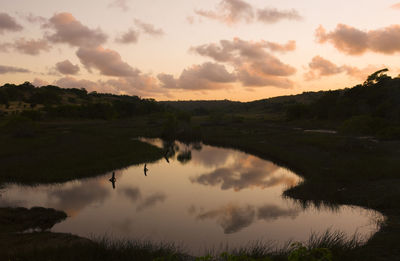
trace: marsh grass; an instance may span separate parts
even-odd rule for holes
[[[241,260],[254,261],[263,260],[286,261],[291,254],[299,248],[299,246],[303,247],[310,253],[319,249],[325,249],[332,254],[334,260],[355,260],[356,254],[354,251],[363,245],[365,239],[356,234],[352,236],[347,236],[345,233],[338,231],[327,230],[322,233],[312,233],[307,241],[301,242],[288,241],[280,245],[273,241],[266,242],[260,241],[251,242],[245,246],[237,248],[231,248],[227,245],[222,245],[218,248],[208,250],[202,257],[198,257],[198,260],[214,260],[212,261]],[[320,260],[318,259],[300,259],[303,260]]]
[[[120,261],[131,260],[169,261],[192,260],[213,260],[217,261],[230,260],[267,260],[286,261],[291,253],[296,250],[299,245],[303,246],[310,252],[314,249],[328,249],[332,254],[335,260],[354,260],[357,253],[353,251],[362,245],[363,239],[356,235],[349,237],[342,232],[328,230],[321,234],[313,233],[307,241],[301,243],[290,241],[280,245],[272,241],[267,242],[259,241],[250,242],[248,245],[237,248],[231,248],[227,245],[221,245],[212,249],[205,251],[203,255],[197,257],[187,254],[183,247],[173,243],[163,242],[156,243],[151,241],[143,240],[115,239],[107,235],[100,237],[92,237],[90,241],[82,243],[70,244],[63,244],[58,246],[32,247],[17,251],[13,251],[3,254],[4,260],[17,261],[44,261],[51,260],[70,261],[74,260],[97,261],[116,260]]]

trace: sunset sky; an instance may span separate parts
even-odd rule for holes
[[[2,0],[0,6],[0,84],[31,82],[37,86],[52,84],[67,88],[85,88],[92,91],[134,95],[158,100],[223,99],[246,101],[281,95],[349,87],[363,82],[366,76],[379,69],[387,67],[390,75],[397,76],[400,72],[400,2],[393,0],[374,1],[370,0],[345,1],[297,0],[146,0],[72,0],[66,1],[44,0]]]

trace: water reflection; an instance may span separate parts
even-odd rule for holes
[[[275,220],[279,218],[294,218],[302,211],[297,208],[289,209],[283,208],[277,205],[269,204],[264,205],[260,207],[251,206],[251,205],[240,206],[232,204],[230,204],[221,208],[209,211],[202,212],[196,215],[196,218],[200,220],[211,219],[215,219],[218,224],[222,227],[225,234],[235,233],[242,229],[247,227],[257,220],[262,220],[266,221]],[[196,214],[195,209],[191,209],[190,214]]]
[[[243,158],[238,158],[231,164],[226,167],[216,169],[208,173],[192,178],[191,179],[192,182],[204,185],[219,186],[222,190],[233,189],[237,191],[248,188],[258,187],[263,189],[279,185],[283,185],[286,187],[291,187],[297,184],[298,179],[294,177],[289,177],[285,175],[277,174],[276,171],[281,168],[270,162],[264,161],[251,156],[247,156]]]
[[[350,235],[357,231],[366,236],[378,228],[370,222],[373,212],[359,208],[353,208],[338,206],[333,211],[328,208],[318,208],[310,204],[301,206],[297,201],[282,198],[282,193],[286,188],[296,185],[302,179],[293,173],[270,162],[235,150],[212,147],[198,143],[194,144],[184,144],[177,142],[164,142],[160,140],[150,141],[164,150],[164,157],[155,163],[135,166],[99,177],[70,182],[58,185],[46,185],[31,187],[8,185],[4,190],[0,199],[0,206],[18,202],[19,206],[30,207],[39,205],[64,210],[70,217],[65,221],[54,226],[53,231],[77,234],[83,236],[111,234],[115,237],[138,239],[143,238],[156,241],[183,242],[192,254],[203,254],[199,250],[227,243],[232,247],[244,245],[253,240],[272,240],[281,243],[290,240],[307,240],[311,231],[323,232],[328,228],[344,231]]]
[[[143,201],[138,205],[136,209],[137,211],[141,211],[154,206],[159,202],[164,202],[167,197],[164,193],[158,192],[157,192],[143,199]]]
[[[141,197],[141,193],[139,188],[135,187],[131,188],[123,188],[117,192],[126,196],[125,197],[129,198],[132,203],[136,203]]]

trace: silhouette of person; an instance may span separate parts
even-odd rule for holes
[[[115,184],[116,180],[115,175],[115,171],[114,173],[113,171],[112,176],[109,180],[112,184],[113,189],[115,189]]]
[[[144,175],[147,176],[147,172],[148,170],[146,166],[146,163],[144,166]]]

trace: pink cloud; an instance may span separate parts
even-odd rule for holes
[[[41,39],[33,40],[35,39],[27,40],[24,38],[19,38],[12,44],[11,44],[14,49],[22,53],[32,55],[36,55],[41,54],[39,53],[43,51],[45,52],[50,51],[51,47],[46,39]]]
[[[29,73],[30,71],[26,69],[17,67],[9,66],[0,65],[0,74],[18,73]]]
[[[143,33],[154,36],[160,36],[164,35],[164,31],[163,30],[159,28],[155,28],[155,26],[151,24],[147,23],[144,22],[138,19],[134,19],[134,21],[137,27],[139,27]]]
[[[68,13],[58,13],[53,16],[49,21],[46,27],[51,28],[56,31],[52,34],[48,34],[47,37],[49,41],[56,43],[66,43],[72,46],[83,47],[95,47],[100,45],[106,42],[107,36],[99,29],[91,29],[84,25],[75,18],[72,14]]]
[[[275,8],[269,8],[259,9],[255,8],[248,3],[242,0],[221,0],[214,10],[195,10],[195,13],[200,16],[211,19],[216,20],[229,25],[235,24],[243,21],[249,23],[257,21],[269,24],[276,23],[282,20],[302,20],[302,18],[298,12],[294,9],[286,10],[279,10]],[[257,15],[256,17],[255,12]]]
[[[246,2],[241,0],[222,0],[217,6],[215,11],[195,10],[196,14],[204,17],[220,21],[229,24],[233,24],[242,21],[248,22],[252,22],[254,17],[254,12],[252,6]]]
[[[342,24],[338,24],[334,31],[327,33],[325,29],[321,26],[316,30],[316,38],[319,43],[331,43],[335,48],[341,52],[352,55],[360,55],[368,51],[386,54],[392,54],[400,52],[400,25],[393,25],[380,29],[367,31],[363,31],[347,25]]]
[[[346,65],[339,66],[328,60],[320,56],[315,56],[309,64],[309,71],[304,74],[305,80],[309,81],[312,80],[320,79],[321,77],[337,75],[345,72],[348,76],[359,79],[363,80],[370,74],[376,71],[378,67],[370,65],[362,69]],[[380,68],[385,66],[381,66]]]
[[[136,43],[137,43],[139,36],[139,32],[133,29],[129,29],[127,32],[119,36],[116,40],[116,42],[125,44]]]
[[[115,7],[119,8],[123,11],[127,11],[129,10],[128,1],[129,0],[114,0],[108,5],[111,7]]]
[[[236,38],[233,41],[221,40],[219,44],[213,43],[190,48],[191,51],[211,58],[218,62],[226,63],[233,67],[236,73],[238,81],[242,83],[245,86],[273,86],[281,88],[289,88],[293,86],[293,84],[287,77],[295,74],[296,70],[295,68],[282,62],[276,57],[269,53],[264,49],[272,49],[278,51],[283,51],[295,49],[295,42],[288,42],[288,44],[284,45],[264,41],[256,42],[246,41]]]
[[[17,32],[15,31],[20,31],[24,28],[21,25],[16,22],[15,18],[14,18],[7,14],[8,13],[1,12],[0,15],[0,34],[4,33],[6,31]]]
[[[136,76],[140,74],[140,71],[131,67],[130,65],[123,61],[119,53],[113,50],[107,49],[102,48],[104,47],[97,47],[95,48],[79,48],[76,53],[81,62],[87,70],[91,71],[92,68],[99,70],[102,75],[123,77]]]
[[[232,88],[228,83],[232,83],[236,81],[236,77],[233,73],[229,73],[224,66],[216,63],[207,62],[200,65],[194,65],[187,69],[183,70],[183,71],[178,79],[174,79],[173,75],[163,74],[159,74],[158,77],[161,83],[161,87],[169,89],[175,89],[198,90],[217,89],[221,89]]]
[[[394,4],[390,7],[393,9],[400,9],[400,3],[395,3],[397,4]]]
[[[112,79],[105,81],[97,80],[99,81],[92,81],[84,79],[79,79],[69,76],[61,78],[53,82],[54,85],[59,86],[63,88],[83,88],[90,92],[95,91],[99,93],[111,93],[118,94],[135,95],[145,97],[154,97],[169,96],[168,90],[159,87],[155,78],[150,76],[144,75],[139,75],[135,77],[121,77],[116,79]]]
[[[303,19],[297,11],[293,9],[289,10],[279,10],[275,8],[266,8],[262,9],[257,10],[257,19],[262,22],[269,24],[276,23],[282,20],[296,20],[298,21]]]
[[[74,65],[68,60],[64,60],[64,61],[56,63],[55,67],[57,71],[61,73],[61,74],[70,75],[74,75],[78,73],[80,69],[78,65]]]

